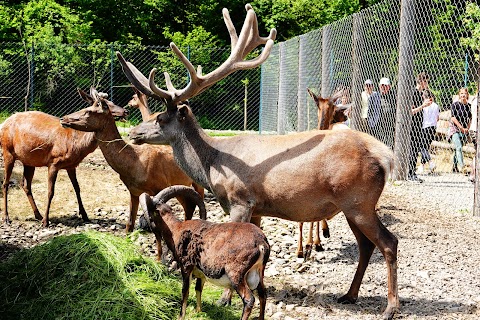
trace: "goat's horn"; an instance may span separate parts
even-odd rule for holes
[[[206,217],[206,210],[205,205],[201,196],[192,188],[181,185],[175,185],[164,189],[154,196],[152,200],[154,205],[163,204],[172,198],[178,196],[183,196],[194,202],[198,207],[200,211],[200,217]]]
[[[146,219],[148,223],[148,225],[151,225],[150,216],[149,212],[153,210],[151,209],[154,209],[154,205],[151,197],[146,193],[142,193],[139,198],[139,202],[143,212],[144,212],[144,216]]]

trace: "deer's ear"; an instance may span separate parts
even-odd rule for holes
[[[187,116],[188,112],[188,106],[184,104],[182,104],[182,105],[178,107],[178,111],[177,113],[179,122],[180,121],[184,121],[186,116]]]
[[[82,99],[91,105],[92,103],[93,105],[93,100],[91,96],[83,90],[79,88],[77,88],[77,90]]]
[[[318,99],[317,94],[316,96],[314,92],[313,94],[313,91],[309,88],[307,88],[307,91],[308,93],[312,98],[317,106],[318,106]]]

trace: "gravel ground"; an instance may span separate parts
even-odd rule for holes
[[[427,176],[424,184],[398,183],[388,184],[380,200],[379,216],[388,229],[399,238],[398,263],[398,275],[401,309],[396,319],[478,319],[480,315],[480,235],[480,218],[474,217],[465,209],[473,202],[472,184],[458,175],[449,180],[456,182],[441,186],[436,176]],[[341,305],[336,303],[336,299],[347,291],[354,274],[358,260],[358,252],[355,239],[343,215],[339,214],[329,222],[331,237],[322,241],[326,251],[313,253],[309,260],[298,259],[295,255],[298,232],[297,223],[271,218],[264,218],[262,225],[272,247],[271,259],[267,265],[265,282],[268,288],[267,318],[272,319],[378,319],[386,306],[387,278],[385,261],[379,251],[375,251],[364,278],[357,303],[353,305]],[[128,204],[96,207],[89,215],[92,222],[85,225],[79,218],[68,214],[52,216],[50,228],[42,229],[40,222],[11,215],[14,220],[11,226],[0,225],[0,261],[21,248],[30,247],[59,235],[95,229],[123,236],[128,212]],[[229,221],[211,195],[207,193],[206,199],[209,219],[213,221]],[[154,236],[140,235],[136,242],[145,255],[155,255]],[[465,193],[465,201],[445,207],[446,198]],[[111,169],[100,164],[96,170],[96,177],[112,175]],[[88,162],[80,166],[86,168]]]

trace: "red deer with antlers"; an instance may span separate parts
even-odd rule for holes
[[[276,33],[274,28],[266,38],[259,37],[256,16],[251,6],[246,4],[247,15],[239,37],[236,32],[227,10],[222,10],[232,43],[231,56],[217,69],[205,75],[195,69],[181,51],[172,42],[171,47],[187,68],[191,80],[184,89],[178,90],[172,84],[169,75],[165,73],[167,90],[160,89],[155,83],[156,68],[152,70],[148,79],[118,53],[117,54],[127,77],[138,89],[147,95],[166,102],[167,110],[158,114],[155,119],[143,123],[131,130],[130,137],[136,143],[170,144],[173,148],[175,159],[183,170],[198,183],[214,193],[225,212],[229,213],[232,221],[252,222],[259,225],[262,215],[300,222],[308,222],[331,218],[342,210],[358,242],[360,255],[358,267],[348,292],[337,300],[342,303],[354,303],[358,297],[360,286],[374,248],[378,247],[385,258],[388,272],[388,304],[383,314],[384,318],[392,318],[399,307],[397,279],[397,239],[380,221],[375,211],[375,206],[383,190],[394,163],[393,154],[389,148],[369,135],[351,130],[325,131],[312,131],[280,136],[246,135],[217,139],[209,136],[202,130],[190,108],[184,101],[196,95],[236,70],[256,67],[266,59],[271,51]],[[265,44],[263,52],[252,60],[244,60],[248,53],[261,44]],[[222,300],[226,302],[231,298],[231,291],[225,291]]]
[[[96,149],[98,145],[93,133],[80,132],[75,130],[61,127],[59,118],[37,111],[28,111],[14,114],[5,121],[0,131],[0,142],[3,153],[5,172],[3,187],[4,208],[3,219],[6,224],[10,223],[7,207],[7,203],[9,184],[15,161],[19,160],[23,165],[23,178],[21,184],[28,198],[36,219],[41,220],[44,227],[49,226],[49,217],[50,207],[54,194],[54,189],[58,171],[62,169],[66,170],[75,191],[79,207],[79,213],[85,221],[89,221],[80,196],[80,190],[76,175],[76,168],[85,157]],[[33,197],[31,186],[36,167],[44,167],[48,167],[48,198],[45,218],[40,214]],[[110,109],[115,116],[123,117],[127,114],[125,110],[107,99],[104,93],[97,102]],[[92,92],[98,92],[92,86],[90,95],[78,88],[79,95],[89,104],[93,104]]]

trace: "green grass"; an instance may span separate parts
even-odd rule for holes
[[[20,251],[0,264],[0,314],[3,320],[16,319],[175,319],[180,311],[181,281],[178,275],[169,273],[166,268],[155,261],[140,255],[131,240],[118,237],[105,233],[95,232],[87,232],[79,234],[57,237],[44,244]],[[203,312],[195,313],[195,291],[192,283],[186,319],[240,319],[242,306],[238,297],[234,300],[231,307],[219,307],[214,304],[221,294],[222,289],[216,287],[206,286],[203,295]]]

